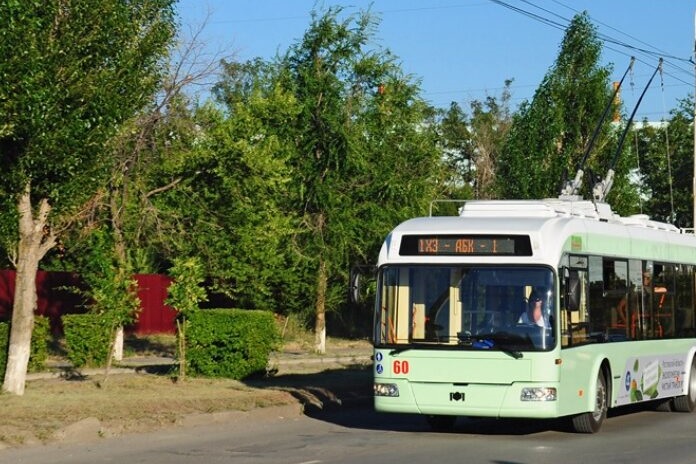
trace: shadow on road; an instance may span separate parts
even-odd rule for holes
[[[255,388],[272,388],[290,392],[304,407],[304,413],[309,417],[349,428],[372,430],[386,430],[398,432],[420,432],[500,436],[501,435],[520,436],[550,432],[573,433],[569,418],[549,419],[506,419],[459,417],[451,430],[446,432],[433,432],[423,415],[409,414],[377,413],[372,407],[372,372],[370,367],[357,366],[352,369],[340,369],[304,374],[298,373],[247,381],[248,385]],[[656,405],[649,403],[609,410],[609,419],[654,410]]]

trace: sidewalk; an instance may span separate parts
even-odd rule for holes
[[[328,346],[325,355],[294,347],[287,348],[282,351],[271,353],[269,359],[268,370],[273,376],[315,373],[331,369],[363,368],[372,363],[372,348],[368,342],[357,342],[352,346],[342,347]],[[109,373],[119,374],[143,372],[150,373],[166,373],[179,362],[174,357],[153,355],[138,355],[124,358],[120,361],[115,361]],[[48,361],[46,371],[28,374],[26,380],[67,377],[71,375],[84,376],[103,374],[104,368],[73,369],[68,360]]]

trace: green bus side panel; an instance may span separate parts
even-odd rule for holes
[[[607,380],[611,389],[610,408],[638,402],[678,396],[686,393],[688,368],[694,352],[694,341],[689,339],[674,339],[633,342],[607,343],[581,346],[562,350],[561,378],[559,396],[559,415],[570,415],[592,410],[594,405],[596,386],[596,377],[603,362],[608,363],[610,374]]]

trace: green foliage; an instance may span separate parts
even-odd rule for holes
[[[77,368],[86,367],[99,367],[105,365],[110,354],[108,348],[112,346],[111,341],[114,335],[114,329],[110,320],[102,314],[88,313],[86,314],[72,314],[62,316],[67,356],[73,367]]]
[[[36,316],[34,322],[34,330],[32,334],[31,346],[28,370],[35,372],[43,370],[48,356],[48,346],[50,339],[50,323],[48,318],[41,316]],[[4,378],[6,366],[9,343],[10,329],[10,323],[0,322],[0,378]]]
[[[343,16],[342,8],[330,8],[323,12],[313,12],[311,24],[300,41],[290,47],[279,63],[278,81],[283,88],[292,93],[300,111],[287,127],[287,140],[294,148],[288,161],[293,179],[288,185],[285,207],[297,220],[287,267],[297,274],[284,276],[280,302],[282,309],[293,304],[293,310],[316,308],[317,313],[338,309],[345,300],[348,270],[353,263],[372,262],[386,233],[398,222],[426,211],[428,203],[434,196],[440,179],[439,158],[434,131],[429,119],[433,112],[419,96],[419,85],[403,73],[393,55],[372,43],[377,21],[368,13]]]
[[[177,258],[169,272],[173,280],[168,289],[168,297],[165,303],[172,307],[183,316],[187,318],[199,309],[199,303],[207,300],[206,290],[201,285],[204,280],[204,270],[202,264],[198,258]]]
[[[36,316],[34,320],[34,329],[32,333],[32,338],[28,370],[35,372],[43,370],[45,367],[46,360],[48,359],[48,345],[51,338],[50,327],[50,320],[46,317],[40,316]]]
[[[196,312],[189,317],[187,333],[187,370],[193,375],[242,379],[253,374],[264,372],[268,363],[270,353],[280,347],[280,337],[272,312],[255,310],[216,309]]]
[[[10,324],[6,322],[0,322],[0,375],[4,378],[6,368],[7,364],[7,359],[9,347],[10,328]]]
[[[631,136],[631,146],[634,150],[632,160],[639,160],[634,166],[638,169],[644,201],[643,212],[648,214],[654,219],[674,224],[680,227],[694,227],[692,193],[693,195],[693,165],[694,161],[693,136],[693,99],[689,98],[681,101],[679,107],[672,111],[665,125],[658,126],[642,125]]]
[[[158,197],[155,202],[161,211],[169,211],[175,219],[170,236],[175,255],[197,256],[206,263],[206,274],[212,278],[214,290],[227,294],[243,307],[273,306],[273,286],[283,268],[283,256],[291,233],[289,216],[280,209],[288,177],[285,161],[288,146],[277,136],[294,116],[295,109],[292,97],[270,88],[267,93],[258,90],[246,104],[237,104],[227,119],[221,111],[208,107],[200,110],[196,117],[205,137],[201,137],[192,154],[196,175],[192,182],[180,185]]]
[[[161,61],[174,35],[174,19],[173,0],[141,0],[133,2],[80,0],[71,2],[69,9],[60,1],[30,1],[23,2],[0,2],[0,29],[3,39],[0,43],[2,85],[0,89],[0,153],[4,168],[3,184],[11,194],[18,193],[28,180],[32,180],[32,190],[38,198],[48,198],[55,208],[66,210],[83,203],[98,187],[108,160],[104,158],[104,143],[115,131],[118,125],[140,108],[153,94],[160,77]]]
[[[127,325],[135,321],[140,307],[140,301],[137,295],[137,283],[128,268],[120,268],[114,252],[114,245],[111,237],[106,231],[98,229],[92,232],[80,261],[80,274],[87,286],[86,289],[73,289],[86,298],[90,312],[101,315],[104,321],[112,328]]]
[[[443,153],[445,180],[445,198],[461,200],[470,198],[487,199],[496,197],[495,182],[495,173],[512,119],[509,106],[511,96],[510,87],[513,80],[506,80],[504,89],[500,97],[489,96],[483,101],[475,100],[471,102],[471,117],[466,114],[457,103],[453,102],[447,110],[439,110],[437,114],[437,123],[438,143]],[[456,214],[456,208],[450,204],[449,207],[440,207],[437,211],[450,212],[447,214]]]

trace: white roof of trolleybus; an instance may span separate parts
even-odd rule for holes
[[[596,254],[639,258],[659,261],[696,263],[696,235],[683,233],[673,225],[650,220],[646,215],[621,217],[612,212],[607,204],[582,200],[578,201],[549,199],[545,200],[474,200],[466,202],[460,209],[458,216],[439,216],[410,219],[397,226],[388,236],[381,249],[378,265],[390,263],[445,263],[482,261],[482,256],[400,256],[399,251],[402,235],[415,235],[480,234],[485,235],[530,235],[533,256],[485,256],[486,263],[504,262],[545,263],[553,266],[557,265],[562,252],[569,249],[568,245],[571,236],[580,238],[580,247],[572,251],[581,254]]]

